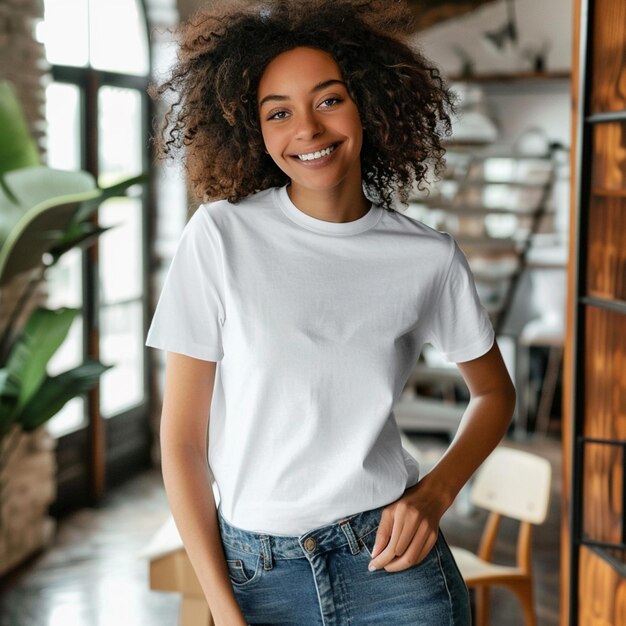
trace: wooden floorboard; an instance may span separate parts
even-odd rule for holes
[[[155,592],[148,590],[148,563],[136,556],[168,516],[167,501],[159,470],[153,470],[134,478],[111,494],[100,508],[83,509],[60,521],[53,546],[16,569],[0,583],[0,626],[174,626],[177,622],[180,599],[177,594]],[[553,485],[551,505],[546,523],[535,529],[533,551],[536,582],[535,587],[539,626],[557,626],[559,610],[559,551],[561,464],[560,440],[550,437],[521,442],[506,441],[505,445],[530,450],[548,459],[553,467]],[[441,526],[449,543],[475,550],[487,514],[481,510],[468,511],[466,492],[462,492],[452,508],[444,516]],[[507,590],[497,589],[492,592],[493,609],[491,624],[499,626],[523,626],[520,605]],[[496,561],[506,564],[514,561],[517,524],[505,519],[496,548]],[[435,439],[411,435],[411,439],[424,455],[423,471],[442,453],[445,444]]]

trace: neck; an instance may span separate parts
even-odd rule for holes
[[[371,203],[363,193],[361,185],[345,187],[339,186],[335,188],[321,191],[305,188],[292,181],[287,187],[287,192],[292,203],[301,211],[315,218],[325,221],[340,223],[354,221],[364,216],[371,209]]]

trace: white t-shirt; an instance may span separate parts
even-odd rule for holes
[[[209,424],[208,460],[219,490],[221,512],[230,523],[245,530],[281,535],[298,535],[355,513],[391,503],[419,479],[419,467],[402,446],[393,410],[425,342],[431,343],[449,362],[462,362],[482,356],[494,343],[494,329],[480,301],[465,257],[451,235],[434,229],[397,211],[389,212],[376,204],[358,220],[340,223],[321,220],[304,213],[291,202],[285,186],[263,190],[235,204],[222,200],[201,205],[186,225],[170,266],[147,337],[145,345],[218,363]]]

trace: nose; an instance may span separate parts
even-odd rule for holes
[[[324,127],[320,119],[316,116],[314,112],[309,111],[300,114],[298,117],[296,131],[296,137],[300,139],[307,140],[323,132]]]

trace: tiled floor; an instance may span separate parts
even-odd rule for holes
[[[0,584],[0,626],[175,626],[178,617],[179,597],[175,594],[152,592],[148,589],[148,564],[136,556],[168,516],[167,502],[159,470],[153,470],[133,479],[109,497],[101,508],[81,510],[59,523],[55,545],[17,570]],[[553,466],[553,496],[547,522],[535,530],[533,550],[536,580],[536,599],[540,626],[556,626],[558,622],[559,578],[560,472],[561,465],[560,441],[550,438],[520,443],[507,441],[506,445],[528,449],[547,458]],[[486,513],[479,510],[468,516],[464,511],[462,495],[444,517],[441,524],[449,543],[476,550]],[[499,626],[523,626],[520,608],[515,598],[504,589],[495,589],[491,624]],[[513,541],[517,531],[516,523],[504,520],[495,556],[502,563],[513,562],[515,553]],[[436,460],[443,450],[441,441],[411,436],[411,440],[418,446],[426,459]]]

